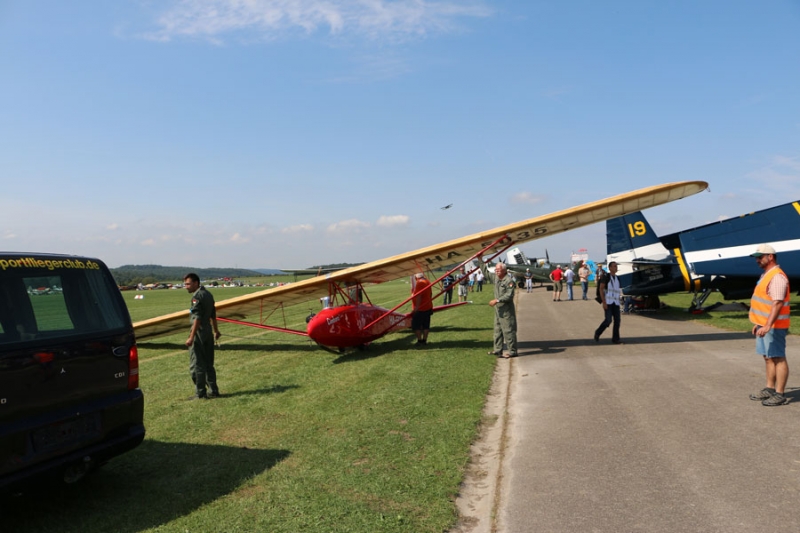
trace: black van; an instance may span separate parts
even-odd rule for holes
[[[0,252],[0,492],[56,476],[67,482],[75,481],[113,457],[136,447],[144,439],[143,396],[139,387],[138,354],[130,317],[119,290],[106,266],[97,259],[72,256]]]

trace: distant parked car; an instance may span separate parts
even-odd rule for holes
[[[143,411],[144,401],[139,385],[138,354],[130,317],[120,292],[106,266],[97,259],[72,256],[0,252],[0,491],[6,491],[55,477],[67,482],[76,481],[111,458],[136,447],[144,439]],[[59,289],[40,292],[41,287]]]

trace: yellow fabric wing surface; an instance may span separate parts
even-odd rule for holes
[[[677,200],[705,190],[709,185],[702,181],[686,181],[654,186],[512,224],[376,261],[290,284],[218,302],[216,306],[218,316],[237,319],[256,314],[265,315],[280,306],[287,306],[327,296],[329,292],[329,282],[340,283],[354,280],[364,284],[385,282],[428,270],[463,262],[494,242],[501,239],[488,253],[501,250],[509,246],[560,233]],[[135,323],[134,328],[138,339],[170,333],[188,328],[189,314],[187,310]]]

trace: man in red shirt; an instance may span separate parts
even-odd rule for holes
[[[559,265],[549,275],[551,281],[553,281],[553,288],[554,292],[553,297],[553,301],[560,301],[560,296],[563,289],[563,272]]]
[[[415,277],[415,284],[412,289],[413,296],[412,301],[413,305],[412,320],[412,327],[417,339],[416,344],[422,345],[426,344],[430,326],[430,319],[433,311],[431,284],[422,273],[417,273]]]

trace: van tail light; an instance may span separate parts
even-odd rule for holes
[[[139,371],[138,348],[134,343],[129,350],[129,361],[128,384],[128,390],[134,390],[139,388]]]

